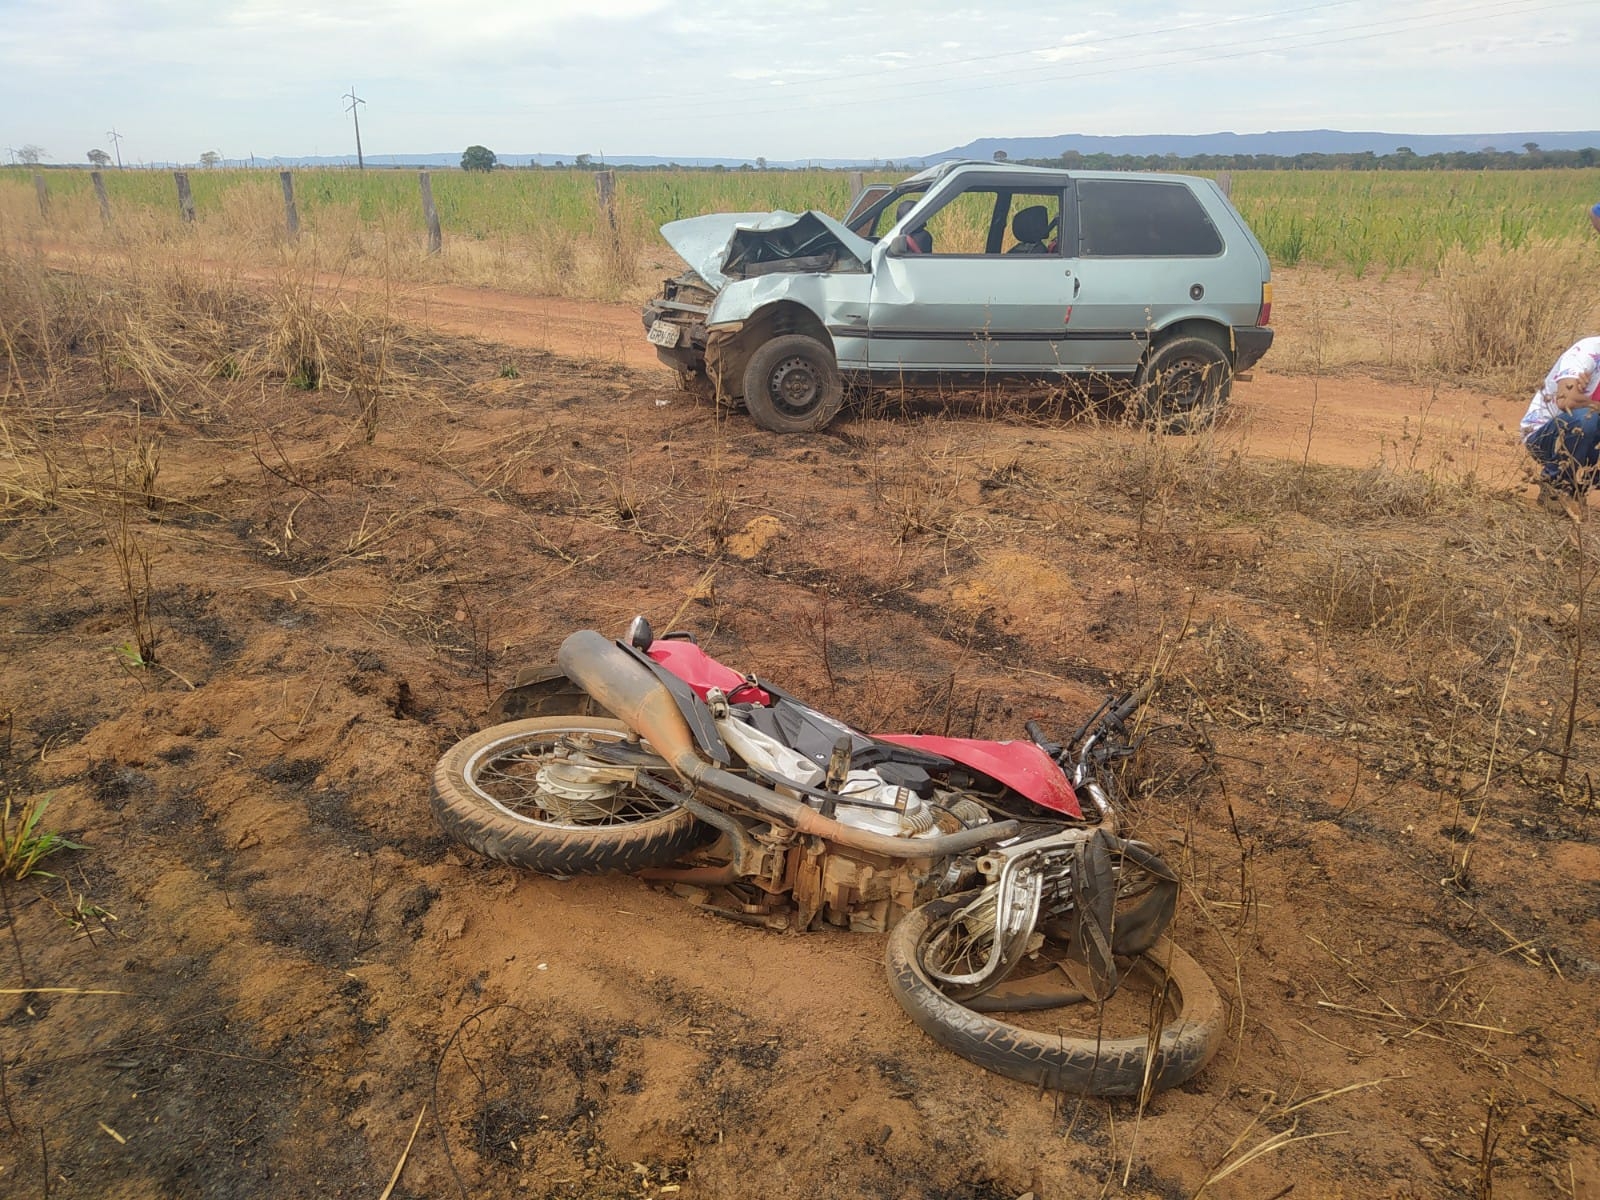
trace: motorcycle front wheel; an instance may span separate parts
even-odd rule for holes
[[[1135,1096],[1176,1086],[1200,1071],[1217,1051],[1226,1029],[1226,1011],[1217,989],[1196,961],[1164,937],[1128,963],[1123,986],[1107,1005],[1097,1006],[1067,984],[1065,976],[1044,956],[1019,966],[1018,975],[1035,972],[1031,978],[1009,979],[989,993],[965,1003],[946,996],[929,973],[925,958],[953,918],[977,893],[938,898],[912,911],[891,931],[886,954],[887,980],[900,1005],[922,1030],[946,1048],[988,1070],[1037,1086],[1089,1095]],[[1014,1002],[1000,1015],[994,1015],[1009,994]]]
[[[490,727],[456,743],[439,761],[432,776],[431,801],[436,817],[449,835],[488,857],[548,875],[565,876],[631,871],[668,864],[699,845],[707,831],[684,809],[629,782],[627,774],[583,755],[585,743],[626,740],[629,730],[621,722],[589,717],[548,717],[514,721]],[[663,765],[664,778],[673,778]]]

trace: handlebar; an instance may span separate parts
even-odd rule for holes
[[[1087,794],[1106,822],[1114,821],[1115,809],[1109,797],[1111,785],[1107,770],[1110,761],[1132,755],[1139,740],[1128,741],[1125,722],[1147,702],[1154,690],[1154,680],[1148,680],[1121,698],[1108,698],[1073,736],[1056,756],[1058,763],[1068,772],[1074,787],[1083,795]],[[1075,761],[1067,763],[1070,747],[1079,746]]]
[[[1063,750],[1061,745],[1050,740],[1045,732],[1037,721],[1030,719],[1025,722],[1025,730],[1031,740],[1053,758],[1059,758]]]
[[[1113,722],[1120,724],[1125,721],[1147,702],[1154,690],[1154,680],[1147,680],[1110,709],[1109,716]]]

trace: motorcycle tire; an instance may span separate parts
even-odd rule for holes
[[[1195,960],[1164,937],[1129,963],[1124,987],[1141,980],[1151,991],[1166,988],[1165,1019],[1158,1035],[1145,1028],[1126,1036],[1096,1029],[1096,1009],[1083,1004],[1077,1032],[1030,1029],[974,1009],[943,995],[923,964],[923,951],[949,919],[977,894],[968,893],[935,900],[912,911],[891,930],[886,955],[888,985],[905,1011],[922,1030],[946,1048],[988,1070],[1039,1087],[1098,1096],[1137,1096],[1170,1088],[1188,1080],[1210,1062],[1226,1030],[1226,1009],[1216,988]],[[1081,994],[1064,987],[1059,994],[1063,1004],[1084,1000]],[[1011,1011],[1039,1010],[1018,991],[1018,1002]],[[994,996],[983,996],[975,1004],[990,1009]]]
[[[628,727],[616,721],[580,716],[532,718],[491,726],[458,742],[438,761],[432,776],[431,803],[438,821],[449,835],[490,858],[556,877],[631,871],[668,864],[702,843],[708,832],[687,810],[635,787],[624,786],[599,804],[582,802],[561,814],[555,806],[560,798],[541,790],[534,776],[541,765],[551,760],[558,741],[567,735],[584,734],[617,740],[627,737]]]

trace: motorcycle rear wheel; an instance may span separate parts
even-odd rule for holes
[[[923,1031],[946,1048],[988,1070],[1037,1086],[1091,1095],[1132,1096],[1167,1089],[1188,1080],[1210,1061],[1226,1032],[1226,1009],[1216,988],[1196,961],[1164,937],[1128,964],[1123,989],[1138,983],[1150,1001],[1149,1010],[1160,1009],[1160,1027],[1124,1032],[1103,1028],[1101,1012],[1070,987],[1052,965],[1039,980],[1045,987],[1029,989],[1023,980],[1011,1012],[1040,1011],[1039,994],[1054,990],[1059,998],[1050,1011],[1060,1020],[1031,1018],[1032,1029],[991,1014],[997,995],[981,996],[970,1007],[942,993],[924,965],[924,952],[951,919],[976,893],[937,899],[910,912],[891,932],[886,953],[887,982],[904,1010]],[[1070,1014],[1063,1007],[1077,1004]]]
[[[698,845],[707,833],[687,810],[627,783],[590,799],[564,798],[544,789],[538,777],[541,770],[558,759],[556,751],[563,738],[583,737],[620,742],[629,732],[621,722],[589,717],[545,717],[520,720],[492,726],[456,743],[439,761],[432,776],[431,803],[438,821],[451,836],[490,858],[553,876],[627,872],[670,863]]]

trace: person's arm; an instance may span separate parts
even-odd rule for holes
[[[1564,412],[1570,412],[1587,407],[1600,408],[1600,398],[1587,393],[1584,386],[1586,379],[1574,376],[1570,376],[1558,380],[1554,402],[1557,408]]]

